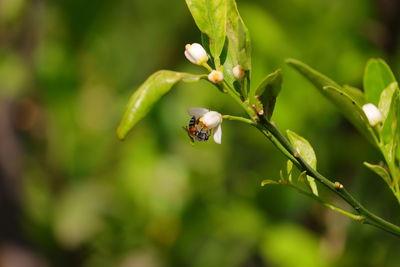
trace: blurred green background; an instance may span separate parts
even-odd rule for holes
[[[225,114],[242,115],[240,107],[205,82],[179,85],[160,102],[123,142],[116,140],[115,129],[130,95],[153,71],[164,69],[201,73],[201,69],[189,63],[183,56],[184,44],[200,41],[199,34],[183,0],[117,0],[113,1],[47,0],[0,0],[0,266],[13,267],[44,266],[96,266],[141,267],[186,266],[206,267],[311,266],[400,266],[399,239],[370,226],[357,224],[338,214],[331,212],[293,190],[276,186],[260,187],[261,180],[278,178],[280,169],[285,166],[285,158],[254,129],[236,122],[224,121],[222,146],[211,142],[191,145],[182,127],[188,123],[187,107],[202,106]],[[329,178],[340,181],[374,212],[396,223],[400,223],[399,207],[383,181],[361,165],[363,161],[379,162],[379,155],[308,82],[284,64],[284,58],[295,56],[341,83],[361,87],[364,66],[369,57],[383,57],[400,77],[400,3],[396,0],[280,0],[238,0],[239,9],[250,31],[253,44],[253,86],[279,66],[284,71],[284,84],[273,118],[282,130],[291,129],[307,138],[316,149],[319,170]],[[324,197],[337,202],[326,191]]]

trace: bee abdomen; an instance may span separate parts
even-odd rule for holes
[[[191,127],[195,126],[196,122],[196,118],[193,116],[189,122],[189,127]]]

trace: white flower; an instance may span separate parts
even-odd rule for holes
[[[234,79],[240,80],[244,77],[245,73],[245,70],[239,65],[237,65],[232,69],[233,75],[236,78]]]
[[[367,117],[370,125],[373,126],[374,126],[383,121],[383,117],[381,112],[374,104],[370,103],[363,105],[362,109]]]
[[[208,57],[206,52],[204,48],[199,44],[198,43],[195,43],[191,44],[186,44],[184,53],[187,59],[191,62],[197,65],[201,65],[207,62],[208,61]]]
[[[212,82],[213,83],[219,83],[223,81],[224,77],[223,73],[220,71],[214,70],[210,72],[208,76],[208,80]]]
[[[219,113],[215,111],[210,111],[206,113],[201,117],[200,116],[199,121],[205,125],[208,129],[211,129],[216,127],[220,125],[222,121],[222,115]]]
[[[198,122],[198,126],[196,125],[194,126],[196,130],[195,134],[196,133],[200,132],[199,131],[203,133],[208,131],[211,132],[211,130],[216,128],[215,132],[214,133],[213,138],[216,143],[221,144],[222,135],[222,131],[221,124],[223,119],[221,114],[215,111],[211,111],[207,109],[199,107],[193,107],[188,109],[188,114],[191,116],[195,117],[196,121],[196,123]]]

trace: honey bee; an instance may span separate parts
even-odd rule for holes
[[[207,109],[199,107],[193,107],[188,109],[188,113],[191,117],[188,126],[183,127],[187,133],[192,143],[196,140],[197,141],[207,141],[211,134],[214,130],[213,139],[217,144],[221,144],[222,129],[221,127],[222,119],[223,119],[221,114],[215,111],[211,111]]]
[[[194,115],[190,120],[188,126],[184,127],[185,131],[187,132],[190,139],[193,144],[194,140],[199,141],[207,141],[209,138],[211,134],[211,129],[209,129],[202,124]]]

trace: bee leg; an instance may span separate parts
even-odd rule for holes
[[[189,131],[188,127],[182,127],[187,134],[189,138],[191,144],[193,145],[194,143],[194,139],[191,135],[190,131]]]

